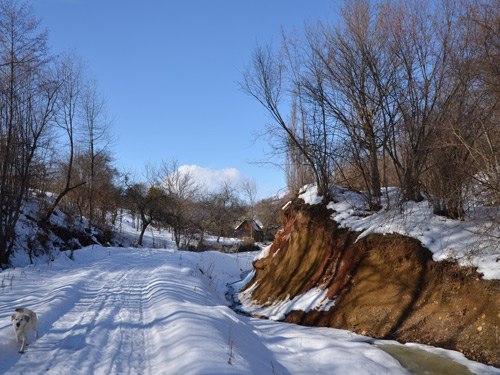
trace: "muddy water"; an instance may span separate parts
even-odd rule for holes
[[[428,351],[418,348],[399,345],[385,344],[374,344],[380,349],[386,352],[399,361],[402,366],[411,374],[418,375],[476,375],[466,367],[450,359]]]

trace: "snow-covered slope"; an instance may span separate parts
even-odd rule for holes
[[[39,226],[38,222],[41,218],[44,212],[44,206],[51,203],[52,198],[50,195],[38,198],[33,197],[28,201],[24,202],[19,219],[16,225],[16,236],[13,247],[13,253],[10,258],[10,266],[17,267],[24,266],[28,264],[48,261],[61,250],[78,249],[93,244],[104,243],[110,240],[103,231],[94,227],[91,233],[87,231],[88,223],[85,218],[80,219],[67,215],[62,211],[57,208],[50,218],[50,222],[48,226],[44,228]]]

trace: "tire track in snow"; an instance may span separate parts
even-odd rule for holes
[[[5,374],[27,374],[33,368],[45,368],[48,374],[112,374],[149,375],[148,360],[144,354],[144,349],[147,345],[144,330],[143,293],[148,281],[144,269],[130,268],[129,266],[119,267],[119,271],[109,272],[101,265],[102,272],[96,272],[83,283],[73,284],[71,290],[75,293],[60,304],[66,308],[44,314],[40,323],[46,327],[52,321],[52,326],[41,331],[41,337],[30,346],[34,349],[28,350]]]
[[[145,286],[148,284],[148,278],[144,276],[144,272],[135,270],[132,272],[127,272],[124,276],[122,280],[120,291],[116,296],[114,303],[116,310],[112,315],[116,329],[110,332],[109,341],[112,345],[105,346],[101,357],[111,359],[108,364],[106,361],[99,361],[103,366],[102,374],[150,374],[148,362],[149,360],[146,356],[144,350],[147,346],[148,342],[144,328],[145,327],[143,298]]]

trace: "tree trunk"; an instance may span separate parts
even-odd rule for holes
[[[145,216],[143,215],[141,215],[142,221],[141,226],[142,226],[138,241],[138,246],[142,246],[143,242],[143,237],[146,230],[148,226],[151,222],[151,220],[147,220]]]

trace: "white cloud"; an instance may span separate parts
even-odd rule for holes
[[[233,186],[238,186],[243,182],[245,177],[243,175],[238,169],[232,168],[227,168],[214,170],[214,169],[202,167],[195,165],[183,165],[177,169],[181,173],[187,173],[191,175],[195,181],[196,181],[205,189],[210,192],[214,192],[225,183],[229,183]]]

